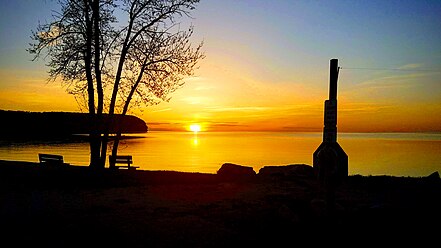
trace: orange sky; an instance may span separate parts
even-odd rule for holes
[[[188,130],[189,125],[193,123],[201,124],[203,131],[321,131],[323,123],[323,105],[328,96],[328,60],[321,64],[316,73],[302,74],[290,81],[273,81],[266,79],[261,79],[252,72],[244,70],[228,61],[217,61],[209,56],[201,65],[195,76],[186,80],[186,84],[172,95],[170,102],[163,102],[157,105],[134,109],[131,113],[144,119],[152,130]],[[391,132],[440,131],[441,115],[441,100],[437,98],[439,93],[422,87],[420,82],[431,78],[431,73],[414,72],[396,75],[380,75],[352,86],[349,82],[354,72],[342,69],[339,76],[338,105],[339,110],[338,123],[339,132]],[[39,71],[10,71],[0,70],[0,77],[3,82],[0,94],[0,109],[35,111],[80,111],[73,97],[67,94],[58,82],[46,83],[46,73]]]
[[[205,58],[193,77],[185,80],[185,86],[173,93],[170,101],[130,112],[144,119],[152,130],[188,130],[190,123],[200,123],[203,131],[321,131],[323,126],[323,105],[328,96],[329,60],[337,57],[341,68],[338,85],[338,129],[343,132],[396,132],[441,131],[441,21],[439,16],[440,4],[401,3],[409,6],[394,5],[388,1],[374,4],[366,3],[351,3],[336,1],[331,5],[326,2],[296,1],[276,2],[269,4],[264,1],[249,1],[237,2],[227,1],[202,1],[194,13],[191,21],[195,28],[195,43],[204,40]],[[39,20],[44,20],[49,12],[30,10],[38,8],[48,8],[51,2],[33,6],[12,6],[16,3],[11,0],[10,6],[5,6],[0,15],[11,20],[7,23],[15,23],[14,27],[5,26],[0,29],[0,109],[34,111],[79,111],[77,103],[58,83],[47,83],[44,62],[30,62],[30,56],[25,51],[29,42],[30,30],[35,28]],[[33,14],[26,18],[8,16],[8,7],[26,9]],[[350,70],[357,67],[402,69],[398,70]],[[339,6],[342,12],[336,12],[333,6]]]
[[[174,94],[170,102],[147,108],[142,115],[144,119],[149,120],[152,129],[185,129],[188,123],[202,123],[203,130],[210,131],[238,130],[243,131],[321,131],[323,124],[323,105],[328,96],[328,65],[324,63],[321,68],[316,74],[302,75],[297,79],[290,81],[270,82],[257,78],[250,73],[232,68],[222,68],[223,61],[217,65],[207,66],[203,63],[199,76],[188,80],[185,86]],[[416,75],[412,73],[396,76],[380,75],[373,79],[364,81],[356,86],[351,86],[348,82],[352,72],[342,69],[340,73],[339,83],[338,106],[339,110],[338,123],[339,130],[345,132],[379,132],[440,131],[441,115],[441,100],[429,90],[419,89],[420,81],[431,77],[423,73]]]

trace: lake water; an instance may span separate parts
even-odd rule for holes
[[[196,135],[189,132],[165,132],[153,131],[143,135],[143,138],[123,140],[120,146],[119,155],[133,155],[134,164],[145,170],[173,170],[177,171],[215,173],[223,163],[229,162],[253,167],[256,172],[265,165],[283,165],[301,163],[312,165],[312,154],[322,141],[322,133],[237,132],[201,132]],[[338,138],[338,142],[349,156],[349,174],[372,175],[415,176],[425,176],[437,171],[441,172],[441,134],[415,133],[341,133]],[[21,143],[0,145],[0,160],[38,161],[38,153],[47,153],[63,155],[67,163],[85,166],[89,163],[89,148],[88,143],[81,142],[69,143],[25,144]]]

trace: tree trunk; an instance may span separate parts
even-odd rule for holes
[[[128,50],[129,43],[134,21],[134,17],[129,18],[129,24],[127,30],[126,36],[123,43],[121,52],[116,73],[111,99],[109,107],[109,117],[111,121],[114,118],[115,108],[117,97],[120,82],[124,64]],[[109,131],[106,129],[102,139],[101,146],[101,157],[105,162],[106,157],[107,147],[109,136]],[[135,5],[133,4],[131,5],[130,14],[133,10]],[[119,142],[116,142],[116,152]]]
[[[95,78],[97,90],[97,111],[96,116],[98,121],[97,123],[99,127],[102,127],[101,123],[103,111],[104,94],[103,91],[100,65],[101,61],[100,52],[101,54],[100,39],[101,34],[100,29],[100,9],[99,0],[94,0],[92,4],[92,17],[94,30],[93,34],[94,44],[94,66]],[[97,168],[105,168],[105,153],[103,157],[99,152],[101,143],[101,140],[98,139],[97,142],[98,142],[97,147],[98,151]],[[99,132],[98,134],[99,138],[101,135]]]
[[[99,149],[100,151],[99,133],[97,132],[98,124],[97,117],[95,113],[95,105],[94,88],[92,72],[92,48],[93,24],[91,19],[89,15],[89,9],[90,7],[87,0],[84,0],[84,11],[86,22],[86,50],[84,56],[86,77],[87,79],[88,105],[88,109],[90,117],[91,124],[91,128],[89,133],[90,155],[90,167],[95,168],[98,166],[100,156]]]
[[[95,168],[99,168],[100,162],[100,146],[101,144],[100,139],[100,135],[98,135],[94,132],[90,134],[89,133],[90,153],[90,167]]]
[[[118,131],[115,137],[113,144],[111,155],[112,156],[114,157],[117,156],[119,143],[120,140],[122,135],[121,136],[121,131]]]
[[[120,120],[117,124],[117,133],[113,144],[112,151],[112,155],[113,157],[117,156],[117,154],[120,138],[121,140],[122,124],[122,119],[126,114],[128,110],[128,108],[135,92],[143,76],[145,69],[145,63],[146,65],[148,59],[146,58],[143,63],[143,66],[138,76],[136,83],[133,85],[125,102],[124,105]]]

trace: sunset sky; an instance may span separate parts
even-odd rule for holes
[[[193,42],[204,41],[205,58],[193,77],[186,80],[186,84],[174,93],[170,101],[131,112],[147,122],[150,130],[187,130],[191,124],[200,123],[203,131],[321,131],[323,124],[323,105],[328,96],[329,70],[329,60],[336,57],[339,61],[340,71],[338,86],[339,132],[392,132],[441,131],[441,1],[355,1],[233,0],[202,0],[192,14],[193,20],[184,19],[182,25],[194,24],[195,30]],[[47,69],[43,60],[31,62],[32,56],[26,52],[32,30],[36,29],[38,22],[51,21],[51,9],[57,9],[56,1],[44,0],[0,0],[0,109],[34,111],[80,111],[72,95],[67,94],[59,83],[47,83]]]

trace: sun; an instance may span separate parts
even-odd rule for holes
[[[194,132],[196,133],[201,131],[201,125],[197,124],[193,124],[189,126],[189,129]]]

